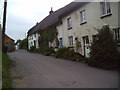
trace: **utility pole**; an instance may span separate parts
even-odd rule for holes
[[[4,39],[6,27],[6,19],[7,7],[7,0],[4,0],[4,6],[3,19],[2,32],[2,44],[4,48]]]

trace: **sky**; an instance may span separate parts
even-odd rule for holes
[[[74,0],[7,0],[8,4],[7,5],[7,15],[6,30],[6,34],[12,38],[12,39],[16,40],[20,39],[24,39],[27,35],[28,30],[33,27],[36,23],[41,21],[42,20],[48,15],[49,15],[49,11],[50,11],[52,6],[53,10],[53,11],[57,10],[62,7],[68,4]],[[0,0],[0,23],[2,23],[3,13],[3,4],[4,0]]]

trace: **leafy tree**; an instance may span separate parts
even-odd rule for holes
[[[21,40],[19,45],[19,49],[28,49],[28,39],[26,38],[22,40]]]
[[[42,53],[48,53],[49,51],[49,54],[53,52],[54,51],[49,48],[49,44],[50,40],[51,42],[55,39],[57,42],[56,36],[57,38],[57,30],[54,28],[49,28],[51,29],[46,29],[41,32],[40,34],[41,36],[39,38],[39,47],[40,45],[39,52]]]
[[[113,33],[111,33],[111,31],[109,27],[110,26],[103,26],[105,27],[101,27],[103,28],[99,30],[97,36],[96,40],[92,43],[91,47],[90,58],[89,65],[100,67],[108,69],[117,68],[118,66],[118,60],[120,59],[118,50],[117,49],[117,44],[114,39],[113,37]]]

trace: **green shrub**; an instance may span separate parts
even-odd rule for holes
[[[41,36],[40,36],[38,41],[40,46],[41,47],[37,50],[38,52],[48,56],[49,55],[51,55],[55,53],[55,52],[53,48],[49,48],[49,42],[52,42],[54,39],[56,42],[58,48],[58,46],[59,42],[57,38],[57,32],[56,28],[50,28],[48,29],[49,28],[45,29],[41,32],[40,33]]]
[[[56,51],[55,57],[57,58],[61,58],[66,59],[79,61],[84,60],[86,59],[81,55],[77,53],[75,53],[73,49],[70,49],[65,47],[63,48],[59,48],[58,51]]]
[[[104,27],[101,28],[103,29],[100,29],[97,35],[97,37],[98,39],[93,42],[95,43],[92,43],[90,55],[90,59],[88,64],[92,66],[94,66],[107,69],[117,68],[118,66],[118,60],[120,59],[119,55],[120,56],[118,51],[117,50],[117,45],[113,37],[113,33],[112,35],[111,31],[108,26],[104,26]]]
[[[47,56],[55,54],[55,52],[53,48],[45,47],[44,47],[41,52],[42,54]]]
[[[22,40],[21,40],[19,45],[19,49],[28,49],[28,39],[26,38]]]
[[[36,48],[37,47],[33,46],[29,48],[31,49],[28,51],[32,52],[35,52]]]

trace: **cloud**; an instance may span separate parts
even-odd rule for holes
[[[29,31],[29,27],[30,29],[33,24],[31,23],[33,22],[26,21],[22,18],[13,16],[8,16],[6,28],[6,31],[8,34],[9,35],[14,39],[17,40],[17,39],[21,39],[25,38],[25,34],[28,29]]]
[[[71,2],[73,1],[71,0],[8,0],[7,15],[7,20],[6,33],[12,37],[13,39],[18,40],[16,39],[21,39],[25,38],[25,33],[29,31],[28,30],[36,24],[36,22],[40,22],[43,19],[48,15],[51,8],[52,6],[54,11],[70,3]]]

